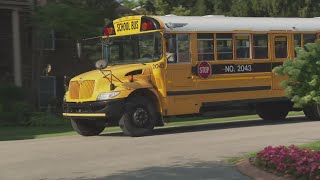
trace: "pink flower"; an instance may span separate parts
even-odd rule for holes
[[[261,151],[257,153],[256,163],[266,168],[270,168],[280,173],[290,173],[297,176],[304,176],[309,179],[320,179],[320,151],[310,150],[297,148],[296,146],[292,145],[288,147],[283,146],[273,147],[269,146],[265,148]]]

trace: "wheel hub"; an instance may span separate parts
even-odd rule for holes
[[[148,113],[145,109],[141,108],[137,108],[135,112],[133,114],[133,121],[137,126],[142,127],[146,125],[149,119],[149,117]]]

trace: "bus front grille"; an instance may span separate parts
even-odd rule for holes
[[[95,84],[95,81],[93,80],[86,80],[82,81],[71,81],[69,85],[69,91],[71,100],[72,99],[86,99],[91,97],[93,93]]]

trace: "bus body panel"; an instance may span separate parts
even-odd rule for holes
[[[70,94],[72,88],[70,85],[66,97],[66,103],[88,103],[97,101],[99,94],[106,92],[119,91],[120,95],[109,100],[120,99],[124,101],[138,90],[146,89],[154,93],[157,98],[160,112],[162,116],[169,116],[200,113],[204,107],[228,102],[233,103],[238,102],[252,104],[270,100],[285,99],[285,95],[280,83],[286,78],[277,76],[272,72],[273,68],[280,65],[286,60],[295,58],[296,34],[300,34],[300,46],[304,46],[304,37],[308,34],[320,35],[320,19],[312,18],[249,18],[215,17],[196,17],[130,16],[113,21],[114,28],[123,28],[118,25],[128,22],[131,28],[132,22],[137,21],[141,22],[150,17],[158,29],[147,31],[126,29],[125,31],[116,30],[116,34],[105,36],[101,38],[123,37],[152,32],[160,32],[162,36],[162,56],[158,61],[142,64],[117,65],[106,69],[111,71],[121,82],[114,79],[115,89],[110,91],[110,82],[97,70],[75,77],[71,81],[95,80],[96,82],[92,97],[84,99],[71,99]],[[191,60],[181,63],[169,63],[167,55],[169,51],[168,45],[170,36],[175,36],[176,49],[189,47],[188,53],[179,57],[188,56]],[[212,42],[212,58],[207,60],[201,60],[199,54],[199,34],[209,34],[211,38],[202,40]],[[259,45],[255,45],[255,39],[259,34],[266,35],[267,43],[264,48],[267,48],[267,58],[253,57]],[[237,39],[238,35],[249,37],[245,45],[251,55],[246,58],[238,59],[236,49],[242,37]],[[209,62],[213,71],[211,76],[206,79],[200,78],[197,71],[197,65],[202,61]],[[218,47],[227,46],[232,49],[232,58],[228,60],[219,59]],[[133,75],[132,83],[125,74],[142,68],[143,74]],[[188,38],[188,44],[183,44],[178,39],[184,35]],[[224,34],[230,35],[229,42],[222,38],[218,37]],[[281,56],[284,51],[286,56]],[[292,26],[295,22],[296,26]]]

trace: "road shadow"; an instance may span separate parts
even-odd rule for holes
[[[40,136],[48,136],[46,137],[54,136],[57,134],[62,134],[73,133],[74,131],[70,125],[66,125],[62,126],[41,126],[37,127],[21,126],[16,126],[0,127],[0,141],[24,140],[29,139],[35,139],[39,137]]]
[[[77,178],[77,180],[87,180],[91,179],[102,180],[138,180],[142,179],[151,180],[184,180],[207,179],[218,179],[223,180],[221,179],[236,180],[250,180],[252,179],[240,173],[235,167],[218,162],[206,162],[202,163],[194,163],[190,164],[180,165],[165,167],[149,167],[144,169],[132,171],[128,171],[122,172],[108,176],[104,177],[86,178]]]
[[[150,136],[164,135],[171,134],[175,134],[191,132],[195,132],[206,131],[224,129],[250,127],[258,126],[275,125],[293,124],[300,123],[310,122],[312,121],[304,117],[292,117],[284,120],[271,121],[259,120],[252,120],[242,121],[215,123],[206,124],[194,125],[186,126],[168,127],[156,128]],[[112,133],[102,134],[99,136],[126,136],[121,132],[115,132],[117,133]]]

